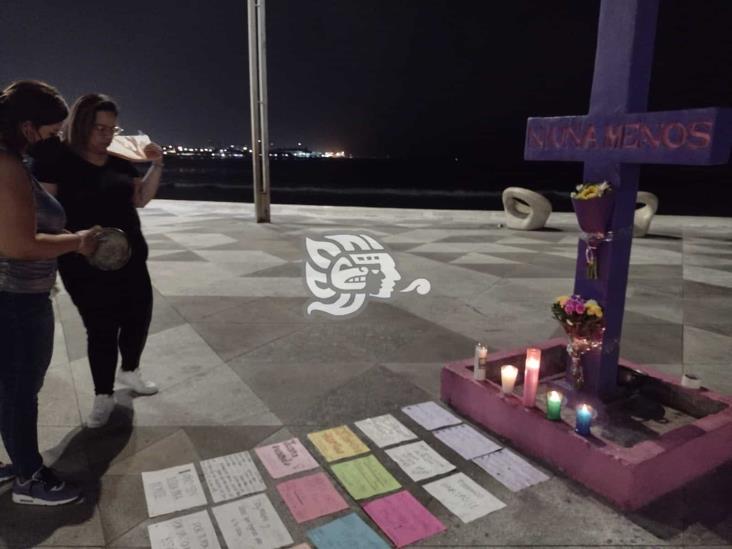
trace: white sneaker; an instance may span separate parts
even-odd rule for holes
[[[95,398],[92,410],[87,420],[86,425],[89,428],[98,428],[106,425],[115,406],[114,395],[96,395]]]
[[[133,389],[137,393],[143,395],[151,395],[156,394],[159,390],[156,384],[153,382],[142,379],[139,368],[135,369],[137,370],[129,371],[120,370],[117,376],[117,381]]]

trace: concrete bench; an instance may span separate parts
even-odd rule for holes
[[[507,187],[502,194],[502,200],[506,216],[506,224],[508,228],[519,230],[536,230],[544,227],[547,220],[552,211],[551,203],[543,196],[531,190],[519,187]]]
[[[651,222],[658,208],[658,200],[657,196],[649,192],[639,191],[636,198],[636,203],[643,205],[636,210],[634,216],[634,228],[633,233],[634,237],[643,237],[648,233]]]

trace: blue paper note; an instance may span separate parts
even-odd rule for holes
[[[308,531],[307,536],[318,549],[390,549],[389,545],[354,512],[317,528]]]

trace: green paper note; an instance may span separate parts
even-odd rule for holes
[[[333,472],[340,482],[355,500],[360,500],[399,489],[401,485],[396,480],[373,455],[332,465]]]

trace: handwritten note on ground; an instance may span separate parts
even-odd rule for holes
[[[148,532],[152,549],[221,549],[211,520],[207,511],[201,511],[195,513],[178,517],[162,522],[149,525]]]
[[[429,401],[422,403],[403,407],[402,411],[425,429],[432,430],[451,425],[461,424],[461,420],[434,402]]]
[[[412,443],[386,450],[387,455],[397,463],[413,481],[419,481],[443,474],[455,469],[455,466],[443,458],[424,441],[420,441]]]
[[[470,522],[504,507],[506,505],[461,472],[424,485],[425,490],[437,499],[450,511],[457,516],[465,523]]]
[[[366,512],[397,547],[402,547],[427,538],[446,530],[446,527],[407,491],[401,491],[394,494],[368,502],[363,507]]]
[[[375,417],[356,422],[355,425],[380,448],[382,448],[403,442],[416,439],[418,437],[410,430],[390,414]]]
[[[166,469],[142,473],[142,479],[149,517],[154,517],[207,504],[204,492],[193,463]]]
[[[311,433],[307,435],[311,441],[328,462],[334,461],[368,452],[368,448],[353,432],[350,428],[344,425],[338,427]]]
[[[549,479],[547,475],[510,450],[504,449],[475,459],[474,462],[496,479],[512,491],[516,492]]]
[[[317,468],[318,464],[311,454],[297,438],[293,438],[286,441],[256,448],[255,451],[272,478],[277,479],[297,473]]]
[[[205,460],[200,463],[207,484],[213,499],[214,503],[228,500],[266,490],[266,486],[251,457],[250,452],[241,452],[221,457]]]
[[[356,514],[352,513],[317,528],[308,531],[307,536],[318,549],[342,549],[346,548],[361,549],[389,549],[389,545]]]
[[[364,499],[395,490],[402,486],[394,478],[373,455],[363,457],[333,465],[332,469],[337,478],[353,498],[357,500]]]
[[[229,549],[243,548],[250,549],[275,549],[293,544],[293,540],[266,494],[257,494],[257,495],[217,506],[212,509],[220,530]]]
[[[326,473],[320,472],[277,484],[277,490],[296,521],[300,523],[331,514],[348,508],[348,504],[334,487]]]
[[[501,449],[501,446],[497,444],[477,431],[471,426],[463,424],[454,427],[450,427],[434,432],[435,436],[465,459],[470,460],[475,458]]]

